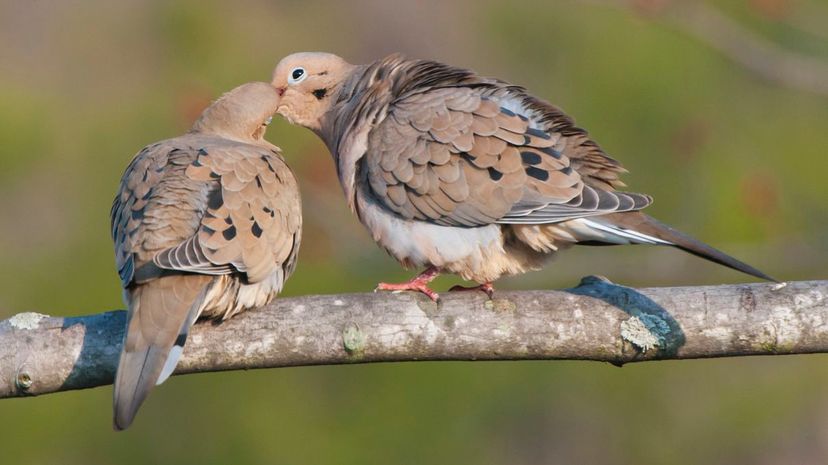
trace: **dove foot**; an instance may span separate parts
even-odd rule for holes
[[[425,295],[435,302],[439,302],[439,294],[428,287],[428,283],[437,277],[441,271],[435,267],[430,267],[409,281],[404,283],[386,283],[382,282],[377,285],[376,290],[395,291],[414,291],[419,292]]]
[[[492,282],[488,282],[475,286],[468,287],[464,286],[456,285],[450,288],[450,292],[463,291],[480,291],[485,292],[489,299],[493,299],[494,293],[494,288]]]

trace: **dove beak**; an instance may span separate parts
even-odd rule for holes
[[[285,87],[277,87],[276,89],[280,97],[283,96],[286,89]]]

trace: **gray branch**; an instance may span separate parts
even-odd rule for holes
[[[354,294],[281,298],[264,308],[247,312],[224,323],[200,322],[192,329],[177,373],[332,364],[431,360],[494,360],[567,359],[605,361],[616,365],[647,360],[828,352],[828,281],[793,282],[785,285],[765,284],[636,289],[616,285],[600,278],[588,277],[576,288],[559,291],[500,292],[491,302],[481,293],[445,293],[439,306],[418,294]],[[87,316],[62,318],[23,312],[0,323],[0,398],[33,395],[105,385],[113,381],[125,320],[123,310]]]

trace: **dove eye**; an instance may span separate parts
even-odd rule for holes
[[[288,82],[290,84],[296,84],[300,82],[306,78],[307,74],[306,70],[301,67],[297,67],[292,70],[289,77]]]

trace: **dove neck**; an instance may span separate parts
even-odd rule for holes
[[[357,184],[356,178],[360,161],[365,155],[368,149],[368,138],[370,131],[384,119],[392,96],[387,90],[389,85],[388,74],[378,70],[378,63],[359,66],[338,87],[333,98],[331,108],[322,116],[319,129],[314,132],[324,141],[333,157],[339,179],[349,205],[354,211]]]
[[[278,102],[278,93],[270,84],[261,82],[254,82],[242,85],[224,94],[205,110],[193,125],[190,132],[218,136],[246,143],[261,144],[269,121],[268,117],[275,113]]]
[[[257,126],[248,127],[230,118],[215,118],[217,112],[213,111],[212,114],[206,113],[194,124],[190,132],[194,133],[217,136],[246,143],[254,143],[259,140],[256,136],[263,130]]]

